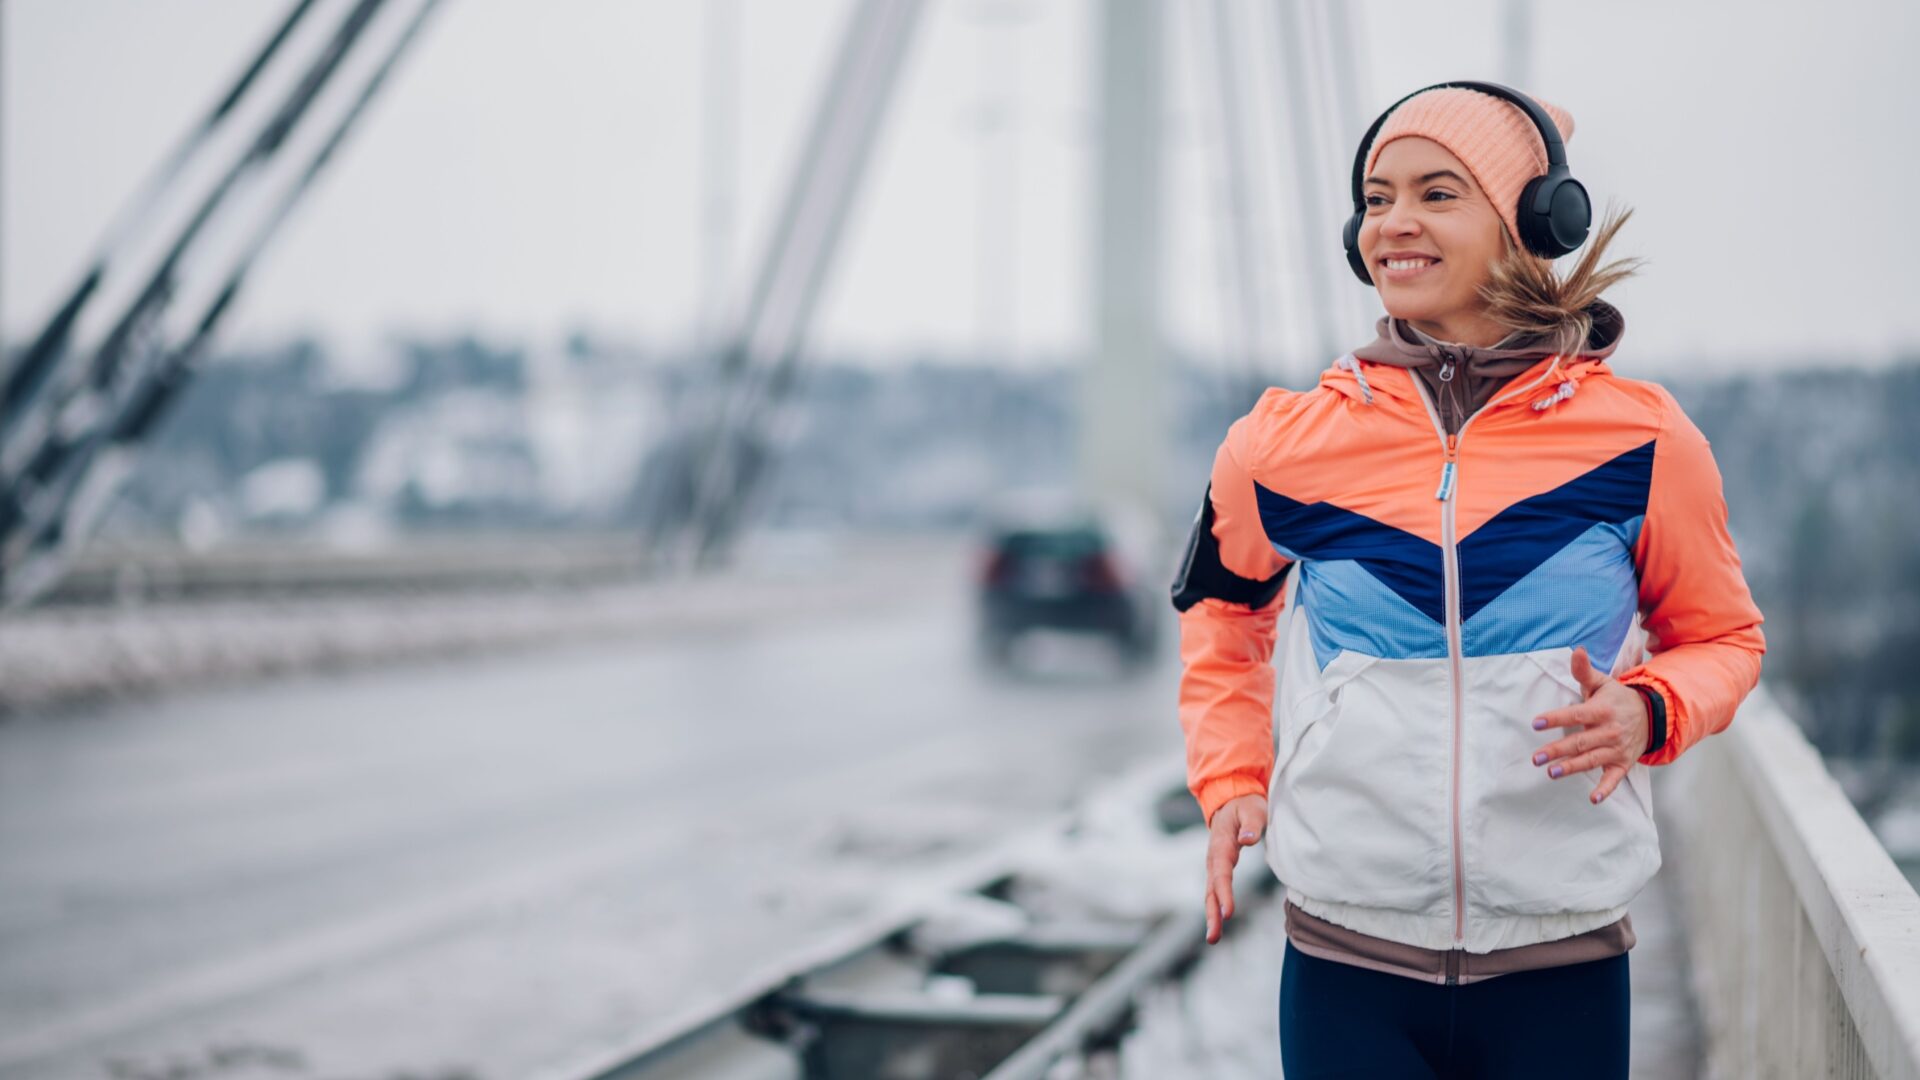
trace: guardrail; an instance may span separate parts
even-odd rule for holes
[[[1730,726],[1664,769],[1656,795],[1670,870],[1679,883],[1695,993],[1705,1027],[1708,1076],[1718,1078],[1779,1077],[1920,1078],[1920,898],[1846,797],[1804,736],[1762,685],[1744,703]]]
[[[353,554],[254,543],[196,556],[171,547],[95,546],[64,592],[38,607],[0,613],[0,714],[176,690],[221,681],[389,663],[403,659],[643,636],[675,636],[765,622],[771,610],[781,618],[836,618],[924,601],[928,579],[959,583],[964,545],[951,536],[884,536],[822,540],[744,538],[740,564],[717,573],[647,576],[636,572],[637,546],[606,538],[578,537],[545,544],[494,535],[464,542],[413,543],[388,551]],[[111,585],[117,566],[128,581]]]
[[[1133,1005],[1148,986],[1177,975],[1203,947],[1204,917],[1190,905],[1168,908],[1159,889],[1085,910],[1085,892],[1066,887],[1051,866],[1088,843],[1107,860],[1122,847],[1138,860],[1140,843],[1196,869],[1205,844],[1198,809],[1184,787],[1184,763],[1159,759],[1141,764],[1031,831],[910,887],[856,926],[771,965],[732,990],[690,1003],[687,1011],[624,1044],[589,1049],[541,1074],[536,1080],[801,1080],[812,1077],[981,1077],[985,1080],[1041,1080],[1086,1051],[1110,1048],[1131,1021]],[[1242,858],[1235,881],[1249,905],[1272,892],[1272,876],[1258,859]],[[1079,882],[1094,893],[1117,884],[1109,880]],[[1193,840],[1164,848],[1149,837]],[[1150,857],[1148,871],[1166,867]]]
[[[203,552],[158,542],[96,541],[74,558],[61,579],[41,600],[40,607],[188,601],[267,596],[346,596],[462,590],[577,586],[645,579],[656,572],[638,536],[557,532],[542,533],[420,536],[365,550],[342,550],[299,538],[241,541]]]

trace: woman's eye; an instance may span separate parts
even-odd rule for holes
[[[1437,196],[1449,199],[1456,198],[1452,193],[1439,190],[1435,190],[1427,193],[1427,197],[1430,198]]]
[[[1376,207],[1385,205],[1384,197],[1379,195],[1368,195],[1365,200],[1365,205],[1369,207]]]

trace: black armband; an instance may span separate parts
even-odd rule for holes
[[[1649,742],[1645,754],[1650,754],[1659,750],[1665,745],[1668,733],[1668,724],[1666,708],[1663,696],[1658,692],[1644,685],[1632,684],[1634,689],[1640,692],[1648,707],[1649,713]]]
[[[1286,574],[1292,567],[1291,560],[1265,581],[1238,576],[1222,564],[1217,540],[1213,534],[1214,515],[1209,483],[1171,589],[1171,599],[1175,609],[1183,613],[1203,598],[1212,598],[1244,605],[1256,609],[1266,606],[1282,588]]]

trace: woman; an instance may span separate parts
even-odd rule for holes
[[[1266,859],[1285,887],[1288,938],[1280,990],[1280,1043],[1287,1076],[1627,1076],[1629,904],[1661,864],[1647,774],[1724,727],[1757,681],[1765,640],[1727,528],[1719,474],[1705,439],[1663,388],[1610,371],[1625,319],[1600,293],[1633,271],[1633,260],[1600,265],[1625,215],[1611,217],[1564,278],[1549,257],[1579,245],[1587,227],[1585,191],[1561,192],[1548,212],[1522,196],[1562,182],[1570,115],[1499,86],[1445,83],[1402,99],[1362,142],[1349,256],[1387,308],[1373,341],[1334,362],[1310,392],[1271,388],[1222,441],[1173,598],[1182,624],[1180,708],[1192,791],[1208,820],[1207,942],[1233,913],[1231,874],[1241,848],[1267,836]]]

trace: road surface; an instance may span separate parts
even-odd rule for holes
[[[991,678],[972,662],[963,557],[927,570],[932,586],[889,604],[858,603],[831,617],[766,610],[681,633],[313,676],[78,711],[11,716],[0,729],[0,1077],[516,1077],[672,1014],[694,992],[726,985],[865,911],[878,886],[975,850],[1031,823],[1148,754],[1180,754],[1171,657],[1139,679],[1122,679],[1100,649],[1040,640],[1024,678]]]

